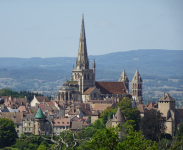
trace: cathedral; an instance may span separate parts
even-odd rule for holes
[[[129,97],[136,101],[136,102],[143,103],[142,94],[142,82],[143,82],[139,73],[137,69],[136,72],[133,78],[132,83],[132,94],[129,93],[129,81],[127,76],[125,70],[123,70],[118,82],[102,81],[95,81],[95,71],[96,67],[95,60],[93,60],[92,69],[89,68],[89,61],[87,51],[86,37],[85,34],[84,18],[82,15],[82,20],[80,36],[79,43],[78,56],[77,58],[75,68],[73,64],[73,67],[70,81],[66,80],[66,81],[61,87],[57,95],[57,100],[71,101],[73,99],[76,101],[81,101],[84,103],[88,101],[89,100],[102,100],[105,98],[114,98],[121,99],[125,97]]]

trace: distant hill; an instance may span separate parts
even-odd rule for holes
[[[137,68],[141,74],[142,78],[146,78],[154,76],[183,76],[183,50],[166,50],[150,49],[145,50],[134,50],[123,52],[118,52],[102,55],[94,55],[96,56],[91,55],[89,56],[90,64],[90,69],[94,58],[96,63],[96,80],[118,80],[121,73],[124,68],[126,72],[130,80],[131,80]],[[76,57],[64,57],[46,58],[42,58],[37,57],[33,58],[0,58],[0,78],[7,78],[20,79],[18,78],[25,79],[41,79],[50,81],[51,80],[56,80],[64,78],[70,78],[71,70],[74,64],[75,66]]]

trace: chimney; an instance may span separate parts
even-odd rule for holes
[[[149,105],[149,99],[147,105],[148,107]]]
[[[16,96],[15,99],[15,105],[17,101],[17,100]]]
[[[11,94],[9,97],[9,100],[11,100]]]
[[[165,91],[163,94],[163,100],[165,100]]]

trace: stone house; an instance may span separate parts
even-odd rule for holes
[[[54,134],[59,135],[60,133],[61,132],[66,130],[70,130],[70,126],[71,122],[70,123],[70,118],[64,118],[60,119],[56,119],[54,120],[53,129]]]
[[[19,138],[22,133],[22,123],[23,113],[19,112],[15,113],[14,111],[14,113],[8,112],[0,112],[0,118],[5,118],[9,119],[13,121],[15,125],[15,129],[17,133],[17,135]]]
[[[35,96],[34,94],[34,97],[30,104],[32,106],[30,107],[35,107],[37,103],[38,104],[39,104],[43,102],[50,102],[49,98],[48,97],[40,96]]]
[[[35,119],[34,118],[35,114],[24,114],[24,117],[22,118],[23,132],[23,133],[27,135],[34,134],[35,134]]]

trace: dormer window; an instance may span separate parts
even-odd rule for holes
[[[61,123],[64,124],[64,122]]]
[[[60,124],[60,122],[57,123]]]

